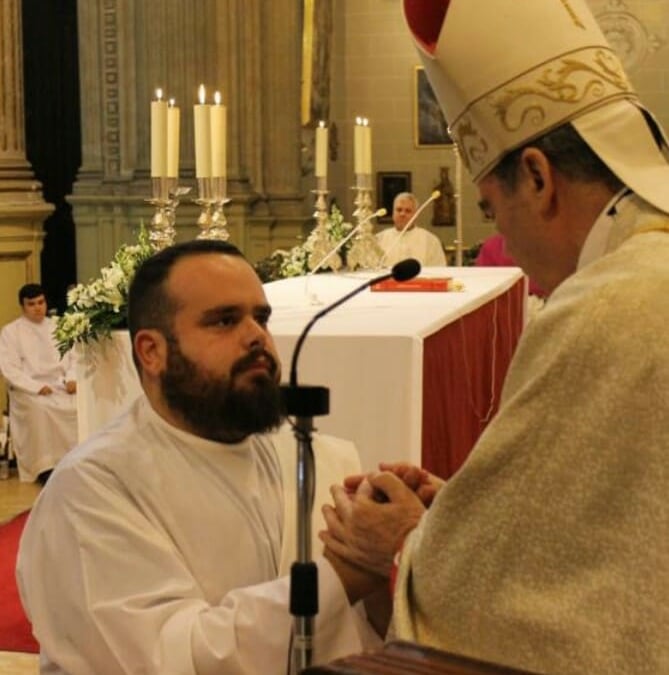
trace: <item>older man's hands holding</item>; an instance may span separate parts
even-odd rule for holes
[[[395,553],[400,549],[406,535],[416,526],[427,508],[417,493],[420,487],[426,488],[429,474],[424,476],[412,472],[410,483],[416,487],[410,487],[401,476],[404,472],[391,470],[347,479],[344,486],[334,485],[331,490],[335,506],[324,505],[323,512],[328,529],[318,534],[329,549],[342,558],[369,571],[389,577]],[[435,493],[430,489],[430,502]]]

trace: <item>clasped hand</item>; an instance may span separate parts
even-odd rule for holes
[[[420,468],[402,464],[380,464],[380,472],[346,478],[343,486],[336,485],[331,488],[334,506],[324,505],[323,512],[328,529],[319,533],[320,538],[329,549],[342,558],[371,572],[388,577],[391,571],[394,555],[400,548],[405,537],[417,524],[443,482]]]

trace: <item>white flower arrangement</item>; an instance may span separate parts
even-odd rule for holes
[[[304,242],[293,247],[289,250],[277,249],[269,256],[256,264],[256,270],[263,282],[272,281],[278,279],[305,275],[310,272],[313,261],[309,259],[314,250],[316,232],[312,231]],[[351,223],[345,221],[341,212],[337,206],[333,204],[328,217],[327,232],[333,246],[347,237],[354,227]],[[345,265],[346,254],[352,243],[352,239],[342,245],[339,254]],[[326,271],[331,266],[326,263],[321,271]]]
[[[155,252],[150,243],[147,231],[142,227],[139,234],[138,243],[133,245],[125,244],[121,246],[108,266],[102,268],[100,277],[85,284],[78,284],[67,293],[67,308],[63,315],[57,319],[55,334],[58,349],[61,354],[67,353],[76,343],[88,343],[109,335],[113,329],[127,327],[127,301],[129,285],[138,266]]]

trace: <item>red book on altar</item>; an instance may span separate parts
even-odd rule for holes
[[[449,290],[449,284],[452,280],[452,277],[443,277],[425,278],[417,277],[406,281],[397,281],[393,279],[389,279],[376,283],[371,286],[371,291],[382,292],[444,292]]]

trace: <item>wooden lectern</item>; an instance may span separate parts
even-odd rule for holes
[[[394,641],[385,645],[382,649],[349,656],[336,660],[326,665],[310,667],[302,671],[302,675],[475,675],[530,675],[528,672],[452,654],[432,648],[408,642]]]

